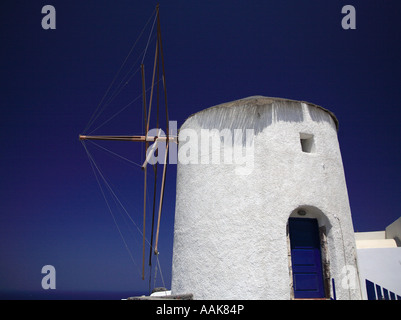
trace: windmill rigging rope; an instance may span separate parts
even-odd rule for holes
[[[104,183],[107,187],[110,193],[117,201],[128,217],[135,226],[142,237],[143,235],[143,234],[141,230],[129,214],[125,207],[121,202],[116,194],[111,187],[107,180],[94,160],[92,156],[89,152],[84,142],[82,142],[83,145],[91,162],[95,167],[99,175],[102,179]],[[146,238],[146,242],[150,245],[149,241]]]
[[[85,128],[82,132],[86,132],[93,124],[96,119],[97,119],[98,115],[96,116],[103,102],[113,85],[120,73],[127,61],[137,44],[139,40],[142,36],[145,30],[150,22],[152,17],[155,15],[156,9],[152,12],[152,13],[142,30],[137,38],[131,48],[120,67],[102,98],[92,115]],[[153,26],[152,29],[153,31]]]
[[[99,180],[98,174],[102,179],[108,187],[108,184],[97,165],[94,161],[93,157],[91,155],[87,149],[84,143],[82,143],[87,153],[88,157],[90,161],[91,167],[94,173],[95,177],[100,189],[107,206],[114,222],[115,226],[116,226],[122,240],[131,260],[137,268],[137,271],[140,273],[139,267],[134,259],[131,251],[128,246],[126,241],[120,229],[113,213],[103,189],[101,184]],[[96,169],[98,173],[97,175],[96,173]]]
[[[129,214],[127,210],[118,197],[100,169],[98,165],[95,161],[92,155],[89,151],[84,141],[81,141],[90,162],[90,164],[100,189],[109,211],[112,217],[113,221],[116,226],[121,238],[128,253],[132,261],[136,267],[140,275],[140,272],[138,265],[133,257],[132,253],[127,243],[114,215],[100,182],[99,177],[100,177],[112,196],[114,201],[119,204],[119,205],[133,224],[141,236],[143,237],[143,234],[141,230]],[[156,281],[157,268],[157,264],[162,281],[164,287],[165,286],[162,271],[159,260],[157,254],[157,262],[155,276]],[[92,143],[109,152],[129,162],[139,165],[137,164],[95,143],[91,141]],[[152,247],[149,241],[145,238],[147,244]],[[149,201],[149,198],[146,199]]]
[[[139,71],[141,69],[139,65],[135,71],[135,72],[130,75],[131,72],[136,65],[142,54],[143,54],[143,57],[141,63],[142,65],[145,58],[148,46],[151,38],[153,39],[157,37],[154,34],[152,37],[153,30],[153,26],[149,36],[148,42],[144,50],[138,55],[137,59],[133,62],[131,67],[130,68],[123,77],[108,100],[106,101],[104,106],[100,112],[99,111],[99,116],[105,108],[113,101],[115,97],[119,95],[119,94],[124,88],[124,87],[128,85],[130,81]],[[95,118],[92,123],[96,120]]]
[[[104,111],[111,103],[121,92],[130,82],[133,77],[138,73],[141,68],[139,67],[132,73],[131,73],[133,69],[137,64],[138,60],[140,59],[140,55],[139,55],[129,70],[128,70],[114,90],[111,94],[107,101],[105,101],[101,109],[97,108],[97,110],[93,113],[97,115],[96,116],[92,116],[91,120],[87,127],[86,126],[85,131],[90,129],[89,128],[91,127]],[[147,50],[147,46],[140,54],[144,53],[143,59],[142,62],[143,62]],[[95,128],[97,129],[92,130],[91,133],[97,130],[99,128]],[[151,37],[155,39],[156,36]]]
[[[113,155],[132,164],[141,168],[143,167],[139,164],[133,161],[118,154],[96,143],[92,140],[87,140],[91,143],[97,147],[107,152],[108,152]]]
[[[165,284],[161,268],[160,262],[158,257],[158,253],[156,256],[157,262],[157,264],[159,268],[161,278],[163,286],[164,287],[166,287]]]
[[[141,64],[143,64],[146,54],[149,44],[151,37],[153,33],[154,27],[157,19],[157,15],[155,13],[155,16],[153,24],[148,38],[147,45],[146,45],[144,54],[142,59]]]
[[[90,132],[87,134],[91,134],[95,131],[102,127],[106,124],[113,119],[122,112],[135,102],[142,97],[142,94],[140,94],[137,96],[131,101],[107,119],[94,129]],[[149,88],[145,91],[147,92],[151,89]],[[155,83],[156,85],[160,80]]]

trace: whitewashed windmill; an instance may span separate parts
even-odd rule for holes
[[[312,103],[259,96],[255,96],[222,104],[202,110],[188,118],[180,129],[180,136],[189,129],[194,136],[211,138],[217,147],[206,148],[206,153],[200,153],[185,163],[178,162],[172,277],[172,294],[192,293],[195,299],[291,299],[302,298],[325,299],[360,299],[360,285],[358,279],[354,233],[340,149],[337,136],[338,122],[333,113]],[[230,154],[238,144],[246,149],[244,139],[234,139],[228,133],[238,130],[244,132],[251,128],[254,134],[251,138],[252,161],[246,174],[239,174],[237,164],[213,161]],[[180,143],[179,150],[190,147]],[[204,132],[216,132],[208,136]]]
[[[311,103],[286,99],[254,96],[205,109],[189,117],[180,129],[180,139],[188,130],[195,138],[189,144],[203,145],[202,136],[205,131],[212,131],[213,146],[207,145],[206,154],[198,153],[183,162],[178,160],[172,279],[172,295],[192,294],[195,299],[295,299],[300,298],[323,299],[360,299],[360,286],[357,275],[357,266],[354,235],[345,178],[337,134],[338,120],[332,112]],[[166,144],[157,220],[155,241],[153,245],[153,224],[150,248],[157,254],[160,219],[162,210],[169,144],[178,138],[170,135],[168,118],[167,97],[158,6],[156,10],[157,36],[150,100],[147,105],[143,64],[141,66],[145,131],[141,136],[98,136],[80,135],[81,140],[105,140],[141,142],[148,154],[142,166],[144,171],[144,188],[142,277],[144,279],[146,208],[147,166],[152,153],[158,144]],[[166,135],[148,135],[153,99],[155,79],[160,72],[162,78],[166,118]],[[251,147],[252,153],[250,170],[245,170],[234,163],[205,161],[206,157],[214,159],[227,156],[238,147]],[[191,152],[191,146],[182,139],[177,156],[184,155]],[[235,130],[242,132],[252,130],[251,140],[236,137]],[[148,150],[149,142],[153,142],[153,149]],[[159,110],[159,99],[157,99],[157,115]],[[233,139],[227,144],[227,135]]]

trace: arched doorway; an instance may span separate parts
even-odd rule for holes
[[[293,279],[294,298],[325,298],[324,281],[322,263],[322,257],[318,221],[314,218],[294,218],[290,217],[288,223],[291,255],[292,275]]]

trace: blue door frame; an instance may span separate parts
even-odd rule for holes
[[[321,250],[318,224],[316,219],[302,218],[289,218],[289,232],[291,248],[291,255],[293,279],[294,297],[297,298],[324,298],[325,294],[323,280],[323,275],[321,257]]]

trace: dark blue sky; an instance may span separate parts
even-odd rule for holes
[[[156,1],[17,1],[5,0],[0,4],[0,111],[0,291],[41,291],[42,266],[49,264],[56,268],[57,291],[147,291],[149,269],[145,281],[140,280],[141,240],[134,227],[132,232],[120,221],[137,266],[131,260],[100,191],[84,149],[78,139],[139,34],[153,12]],[[401,3],[397,1],[231,1],[160,1],[160,10],[170,119],[178,121],[178,127],[191,114],[209,106],[253,95],[261,95],[310,101],[333,111],[340,121],[339,135],[355,231],[382,230],[401,215],[400,189],[401,173],[400,84],[401,58]],[[143,175],[138,167],[104,152],[88,142],[88,149],[117,192],[138,227],[142,229],[142,197]],[[161,232],[160,261],[166,286],[170,288],[176,165],[169,165]],[[140,98],[94,134],[142,134],[142,105]],[[93,125],[92,130],[140,94],[141,86],[138,72]],[[140,146],[125,142],[101,145],[141,164]],[[42,6],[50,4],[56,8],[56,30],[45,30],[41,28]],[[356,13],[356,30],[343,30],[341,8],[347,4],[355,5]],[[145,63],[149,82],[154,50],[152,42]],[[132,58],[139,57],[148,37],[146,32]],[[158,275],[156,286],[163,285]]]

